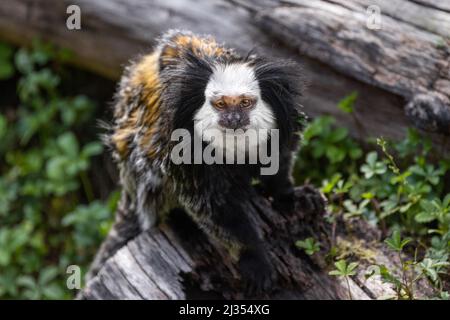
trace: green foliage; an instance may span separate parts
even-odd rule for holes
[[[354,91],[349,95],[341,100],[338,104],[338,108],[342,111],[346,113],[353,113],[354,111],[354,105],[358,97],[358,92]]]
[[[15,70],[12,61],[13,49],[9,46],[5,44],[1,43],[0,44],[0,80],[3,80],[11,78],[14,74]]]
[[[329,275],[340,277],[344,278],[346,282],[349,296],[350,299],[352,299],[352,296],[349,281],[349,277],[356,275],[356,271],[358,266],[358,262],[352,262],[348,264],[347,264],[346,260],[342,259],[334,263],[335,267],[335,269],[329,272]]]
[[[428,223],[437,220],[439,224],[447,227],[450,225],[450,221],[447,220],[450,218],[450,194],[447,194],[444,200],[437,199],[429,200],[425,199],[421,200],[420,205],[422,211],[415,216],[415,220],[420,223]],[[447,229],[442,232],[448,231]]]
[[[95,127],[94,111],[96,105],[84,95],[66,96],[60,93],[59,86],[64,80],[63,75],[64,66],[61,62],[68,54],[49,45],[36,42],[31,50],[22,48],[16,52],[8,45],[0,44],[0,80],[16,82],[18,105],[3,107],[7,108],[0,116],[0,223],[0,298],[41,299],[53,299],[70,298],[73,293],[65,287],[66,267],[74,263],[85,269],[90,262],[96,249],[109,228],[117,199],[117,193],[113,193],[107,203],[95,199],[90,174],[90,167],[94,157],[102,153],[102,145],[97,141],[90,139],[84,128]],[[11,77],[18,75],[17,80]]]
[[[378,225],[385,233],[392,232],[392,236],[385,241],[386,245],[399,256],[400,266],[406,275],[395,275],[387,266],[378,266],[377,273],[385,281],[393,285],[397,294],[396,298],[414,298],[414,283],[421,279],[427,279],[436,289],[436,297],[446,296],[444,288],[448,288],[448,268],[450,249],[450,196],[449,192],[450,160],[448,155],[443,152],[415,130],[409,129],[405,139],[394,144],[382,138],[367,141],[363,144],[358,143],[350,137],[346,129],[337,127],[334,120],[328,116],[322,116],[313,120],[306,129],[304,136],[304,145],[299,154],[298,160],[294,168],[294,175],[298,183],[308,181],[320,186],[329,201],[327,222],[336,224],[338,219],[348,222],[355,219],[364,219],[374,225]],[[339,108],[345,112],[351,113],[355,111],[353,106],[358,94],[353,94],[339,102]],[[414,256],[414,259],[404,259],[404,256]],[[352,118],[357,121],[356,115],[352,114]],[[336,239],[331,239],[334,244]]]
[[[413,240],[409,238],[403,239],[401,239],[400,231],[399,230],[395,230],[390,238],[385,239],[385,243],[393,250],[399,252],[401,252],[406,245],[407,244]]]
[[[442,282],[439,275],[445,275],[447,268],[450,264],[448,261],[448,253],[441,252],[433,257],[430,256],[434,249],[430,249],[422,260],[419,262],[415,256],[414,259],[405,259],[405,255],[402,254],[406,245],[412,241],[410,238],[402,239],[399,231],[395,230],[390,238],[386,239],[385,242],[391,250],[397,252],[400,265],[400,270],[401,274],[396,274],[384,265],[375,265],[370,267],[366,274],[366,279],[376,275],[380,276],[381,280],[392,285],[396,295],[384,298],[410,299],[414,299],[416,295],[414,284],[421,279],[427,279],[437,290],[437,296],[434,298],[440,298],[445,299],[446,293],[442,288]]]
[[[354,262],[353,262],[349,264],[344,260],[343,259],[338,261],[334,264],[336,268],[336,269],[329,272],[329,274],[334,276],[345,277],[352,276],[356,274],[356,270],[358,266],[358,263]]]
[[[319,182],[325,176],[332,176],[340,171],[344,164],[346,171],[353,171],[356,162],[362,155],[362,150],[355,141],[349,138],[349,134],[346,128],[334,128],[335,120],[329,116],[324,116],[317,118],[308,125],[303,134],[303,142],[302,153],[296,164],[296,180],[301,181],[305,179],[310,179],[314,182]],[[318,163],[308,168],[308,176],[303,176],[300,169],[310,165],[312,163]]]
[[[312,255],[315,253],[320,251],[320,243],[315,241],[313,238],[309,237],[304,240],[299,240],[295,243],[297,247],[298,247],[304,250],[308,255]]]
[[[27,275],[17,277],[17,284],[23,289],[22,292],[24,298],[29,299],[59,299],[65,295],[63,289],[57,282],[58,272],[59,274],[58,268],[53,266],[49,266],[41,270],[37,278]]]
[[[375,151],[371,151],[373,152],[368,153],[366,159],[366,163],[361,166],[361,172],[365,174],[364,175],[365,179],[369,179],[377,175],[382,175],[386,172],[387,168],[385,163],[381,161],[377,161],[378,159],[378,155]]]

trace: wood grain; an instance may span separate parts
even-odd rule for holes
[[[267,200],[261,197],[253,202],[259,214],[251,219],[256,228],[263,231],[267,250],[279,275],[279,281],[272,291],[260,296],[246,295],[239,277],[238,269],[221,247],[212,241],[181,211],[174,212],[168,222],[148,232],[144,232],[130,241],[105,262],[97,275],[91,279],[80,293],[78,299],[194,299],[199,298],[222,299],[262,298],[267,299],[349,299],[347,285],[343,279],[336,279],[328,275],[327,264],[322,256],[308,257],[293,245],[296,240],[312,236],[321,241],[322,254],[328,251],[330,244],[330,225],[324,222],[323,214],[303,212],[299,203],[295,214],[287,215],[273,211]],[[399,261],[379,243],[379,232],[363,222],[352,226],[353,232],[349,233],[338,227],[338,243],[345,243],[371,253],[369,257],[358,257],[360,264],[357,275],[349,281],[352,298],[366,300],[394,294],[390,286],[382,283],[378,277],[366,280],[364,275],[368,267],[375,263],[384,264],[391,270],[398,270]],[[429,287],[423,283],[418,283],[418,298],[430,292]],[[301,187],[296,192],[300,197]]]

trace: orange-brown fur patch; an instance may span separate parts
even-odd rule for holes
[[[157,52],[151,54],[144,57],[136,66],[131,79],[131,83],[136,86],[143,85],[146,89],[151,91],[155,91],[160,89],[159,73],[159,69],[158,60],[159,56]]]
[[[159,57],[158,53],[154,53],[146,57],[143,60],[137,67],[135,81],[144,85],[144,102],[146,106],[141,120],[143,133],[141,140],[138,142],[141,149],[146,150],[147,154],[150,158],[154,157],[156,152],[152,145],[152,139],[156,131],[156,121],[158,120],[160,113],[160,107],[161,85],[159,78]]]
[[[172,63],[176,59],[180,57],[180,48],[184,48],[186,50],[190,50],[196,55],[201,57],[208,56],[220,56],[225,54],[226,50],[222,47],[217,44],[214,39],[210,38],[201,38],[196,36],[190,35],[179,34],[174,36],[173,40],[174,46],[170,45],[166,46],[161,54],[161,60],[164,65],[168,65]]]
[[[129,138],[137,133],[137,131],[143,129],[142,138],[139,142],[141,148],[148,149],[149,157],[154,155],[151,144],[152,137],[156,130],[155,125],[160,113],[160,102],[161,86],[159,78],[159,69],[158,54],[154,53],[144,57],[135,67],[131,75],[130,85],[143,88],[141,99],[145,106],[145,110],[137,109],[133,110],[125,122],[115,132],[112,139],[120,156],[123,158],[127,156],[129,152]]]

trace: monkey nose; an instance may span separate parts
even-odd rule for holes
[[[227,116],[227,122],[226,126],[231,129],[236,129],[240,127],[240,115],[236,114],[230,114],[228,115]]]
[[[241,118],[241,116],[237,113],[232,113],[234,114],[230,114],[227,116],[227,120],[231,122],[239,122]]]
[[[243,118],[244,118],[241,114],[237,113],[232,113],[225,115],[219,122],[220,125],[226,128],[231,129],[237,129],[242,127],[246,124]]]

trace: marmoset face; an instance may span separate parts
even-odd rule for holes
[[[231,64],[219,64],[213,67],[213,71],[205,90],[205,101],[201,108],[197,111],[194,117],[196,133],[203,136],[203,140],[210,141],[215,144],[221,144],[219,140],[213,138],[218,132],[226,134],[226,138],[230,138],[238,137],[249,130],[254,130],[258,134],[264,131],[267,138],[267,131],[276,127],[276,123],[275,116],[271,109],[261,98],[261,91],[253,68],[246,63],[233,63]]]

